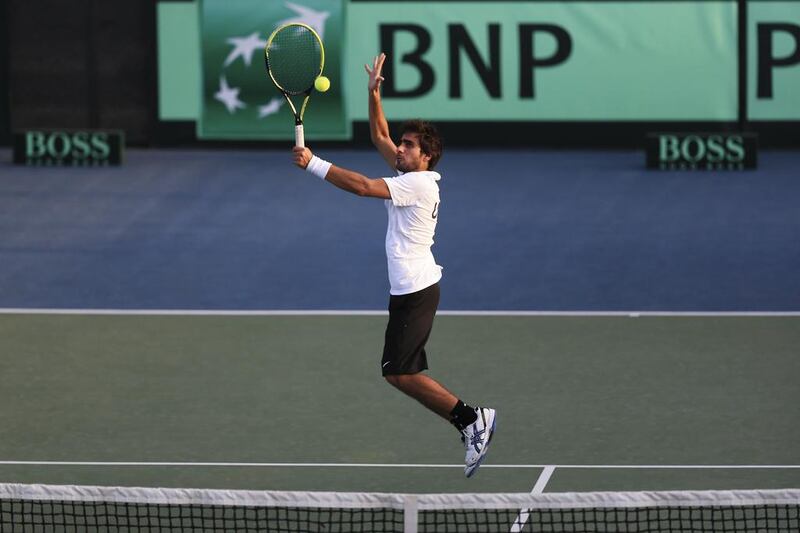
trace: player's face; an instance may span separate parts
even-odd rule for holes
[[[427,170],[430,159],[430,156],[422,152],[417,134],[409,133],[404,133],[397,148],[395,168],[403,172],[410,172],[414,171]]]

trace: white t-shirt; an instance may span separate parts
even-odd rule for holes
[[[440,200],[437,182],[442,177],[435,171],[417,171],[401,174],[396,177],[383,178],[387,184],[392,198],[385,201],[388,214],[388,224],[385,244],[390,284],[390,294],[395,295],[409,294],[426,288],[441,280],[442,267],[437,265],[431,251],[437,222]]]

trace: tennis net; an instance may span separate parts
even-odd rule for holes
[[[584,493],[516,494],[413,494],[294,492],[0,484],[0,532],[173,532],[365,532],[623,532],[795,533],[800,531],[800,490]]]

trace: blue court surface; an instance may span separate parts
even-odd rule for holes
[[[291,151],[169,151],[131,150],[124,167],[97,169],[25,168],[2,164],[0,186],[0,308],[229,309],[317,309],[366,310],[386,309],[388,287],[383,249],[385,210],[380,200],[359,198],[338,190],[291,166]],[[443,270],[442,310],[619,311],[800,311],[800,224],[799,152],[764,152],[757,172],[645,172],[642,152],[587,152],[447,150],[440,165],[442,204],[434,253]],[[375,152],[320,150],[320,156],[373,177],[386,174],[388,170]]]

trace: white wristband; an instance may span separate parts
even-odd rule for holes
[[[307,165],[306,170],[316,176],[324,180],[329,170],[332,165],[333,164],[314,155]]]

